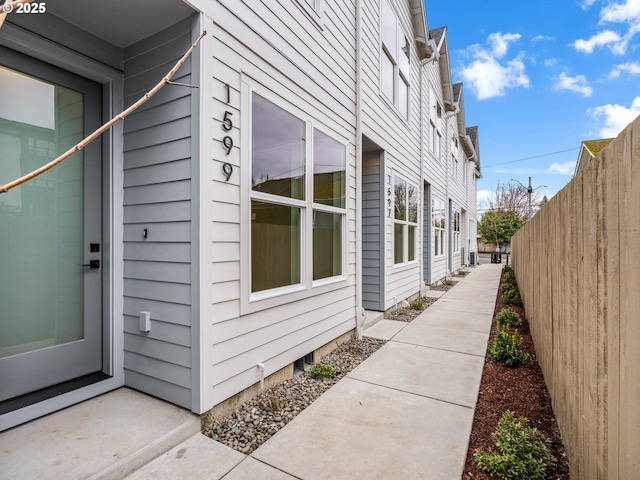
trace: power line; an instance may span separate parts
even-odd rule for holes
[[[496,166],[513,163],[519,162],[532,159],[548,156],[554,155],[571,151],[579,149],[581,147],[575,147],[577,148],[572,148],[558,151],[549,153],[542,154],[534,156],[519,159],[505,162],[497,163],[489,165],[483,165],[482,168],[486,168]]]

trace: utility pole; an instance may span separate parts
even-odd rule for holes
[[[528,220],[531,220],[532,216],[532,195],[533,191],[538,189],[539,188],[544,188],[548,187],[545,185],[541,185],[535,188],[532,188],[531,180],[531,176],[529,176],[528,179],[528,187],[524,185],[520,182],[519,181],[514,179],[509,179],[517,183],[527,190],[528,194]]]

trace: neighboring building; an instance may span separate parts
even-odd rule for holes
[[[576,165],[574,172],[574,177],[588,165],[592,159],[596,157],[599,152],[610,143],[614,139],[610,138],[608,139],[588,140],[582,142]]]
[[[451,85],[446,28],[429,32],[422,0],[292,0],[223,3],[209,0],[139,0],[114,7],[72,0],[47,6],[46,15],[9,15],[0,32],[0,86],[15,93],[0,106],[0,179],[9,180],[29,172],[71,147],[112,116],[132,104],[161,79],[204,29],[208,33],[173,81],[199,88],[170,85],[89,147],[46,174],[0,197],[0,253],[4,272],[0,280],[0,430],[126,385],[201,414],[250,395],[265,376],[290,377],[295,361],[324,352],[362,326],[364,309],[383,311],[468,263],[476,232],[475,181],[480,174],[478,131],[465,125],[462,84]]]

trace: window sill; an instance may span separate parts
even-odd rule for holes
[[[248,295],[249,300],[242,301],[240,314],[245,315],[299,301],[336,290],[344,288],[348,285],[348,277],[343,276],[314,281],[310,288],[303,285],[298,285],[274,289]]]

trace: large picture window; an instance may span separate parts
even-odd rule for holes
[[[434,257],[443,256],[445,252],[444,246],[446,221],[445,212],[445,203],[441,200],[435,197],[432,199],[432,222],[434,238]]]
[[[343,268],[346,204],[346,148],[343,144],[301,119],[254,92],[252,96],[251,123],[251,294],[276,289],[284,289],[283,294],[292,286],[304,287],[312,285],[313,281],[343,276]]]
[[[418,190],[416,186],[399,177],[395,177],[394,186],[394,264],[401,264],[411,262],[416,260],[416,237],[418,214]]]
[[[410,111],[410,43],[402,29],[395,13],[388,0],[381,0],[380,16],[381,32],[380,77],[380,88],[383,95],[397,107],[402,117],[408,120]]]

